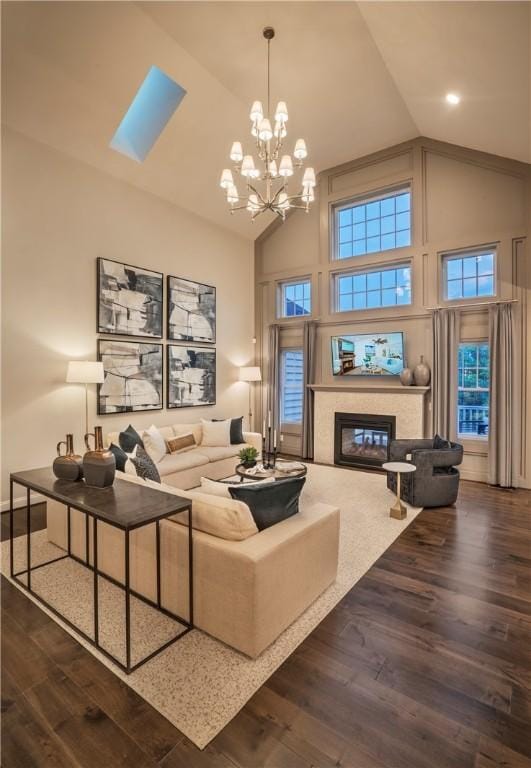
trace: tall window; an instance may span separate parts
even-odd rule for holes
[[[443,272],[444,298],[449,301],[454,300],[481,297],[495,296],[495,253],[492,249],[488,251],[445,256],[443,262]]]
[[[389,269],[339,273],[335,277],[335,310],[339,312],[382,307],[411,304],[411,267],[407,265],[400,265]]]
[[[411,244],[411,194],[408,188],[382,196],[340,206],[335,209],[335,258],[341,259],[408,246]]]
[[[281,423],[293,423],[297,424],[302,423],[303,393],[303,351],[299,348],[294,349],[286,349],[281,352],[281,374],[280,397]]]
[[[280,306],[279,317],[290,317],[311,314],[311,280],[302,280],[300,281],[286,282],[281,284],[280,289]]]
[[[484,438],[488,436],[489,414],[489,390],[490,386],[489,365],[489,346],[487,342],[471,343],[467,342],[459,344],[458,373],[458,436],[463,437]]]

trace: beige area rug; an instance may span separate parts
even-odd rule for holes
[[[399,521],[389,518],[389,508],[393,501],[393,494],[387,490],[384,476],[310,464],[302,502],[323,501],[339,506],[341,513],[340,554],[337,580],[256,660],[252,660],[198,630],[194,630],[130,675],[126,675],[44,608],[60,625],[163,715],[201,749],[220,732],[281,664],[332,609],[416,516],[421,509],[408,508],[407,520]],[[32,572],[32,586],[90,635],[92,631],[92,573],[70,559]],[[132,625],[133,661],[147,654],[179,631],[179,625],[140,601],[132,599]],[[100,578],[100,640],[106,649],[119,656],[124,645],[123,626],[123,591]],[[42,562],[62,552],[46,541],[45,530],[32,535],[34,562]],[[15,540],[15,563],[25,563],[25,537]],[[4,542],[1,549],[3,574],[9,574],[9,544]]]

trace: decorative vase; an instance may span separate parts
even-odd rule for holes
[[[247,460],[242,462],[244,468],[248,469],[253,467],[257,464],[256,460],[252,459],[254,460]]]
[[[424,361],[424,357],[422,354],[420,357],[420,361],[414,369],[413,374],[414,382],[416,386],[428,386],[430,382],[431,374],[430,368]]]
[[[74,453],[73,442],[73,434],[67,434],[65,441],[58,442],[57,447],[57,456],[54,461],[52,468],[54,473],[57,478],[62,480],[77,481],[83,478],[82,457]],[[64,455],[61,454],[61,445],[65,445],[66,451]]]
[[[411,386],[413,383],[413,371],[409,368],[404,368],[401,372],[399,377],[400,381],[403,386]]]
[[[114,454],[103,446],[102,430],[101,426],[96,426],[93,433],[88,433],[84,435],[85,444],[88,450],[83,457],[83,470],[86,484],[90,486],[101,488],[112,486],[115,477],[116,463]],[[90,449],[89,438],[94,436],[94,449]]]

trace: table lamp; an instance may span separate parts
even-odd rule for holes
[[[85,420],[86,422],[85,433],[89,432],[88,419],[88,384],[100,384],[104,382],[104,370],[102,362],[92,361],[70,361],[68,364],[66,380],[67,383],[80,383],[85,385]]]
[[[247,382],[249,386],[249,429],[252,430],[252,383],[258,381],[262,381],[260,368],[256,366],[245,366],[239,368],[239,380],[242,381]]]

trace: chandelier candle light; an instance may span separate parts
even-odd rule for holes
[[[246,186],[243,195],[238,191],[231,169],[227,168],[221,172],[220,187],[225,190],[231,213],[237,210],[248,210],[253,220],[263,212],[269,210],[277,214],[284,220],[288,211],[292,208],[299,208],[308,212],[310,204],[314,201],[314,189],[316,185],[315,170],[311,167],[304,168],[303,162],[307,156],[307,148],[304,139],[297,139],[292,155],[283,152],[283,141],[287,135],[288,110],[285,101],[278,101],[272,121],[270,107],[270,43],[275,35],[273,27],[265,27],[262,34],[267,41],[267,111],[265,115],[261,101],[254,101],[250,110],[251,130],[261,167],[256,166],[253,154],[245,154],[241,142],[235,140],[230,151],[230,158],[234,164],[234,173],[244,178]],[[302,172],[302,178],[299,190],[296,194],[290,194],[288,187],[290,178],[294,176],[296,169]]]

